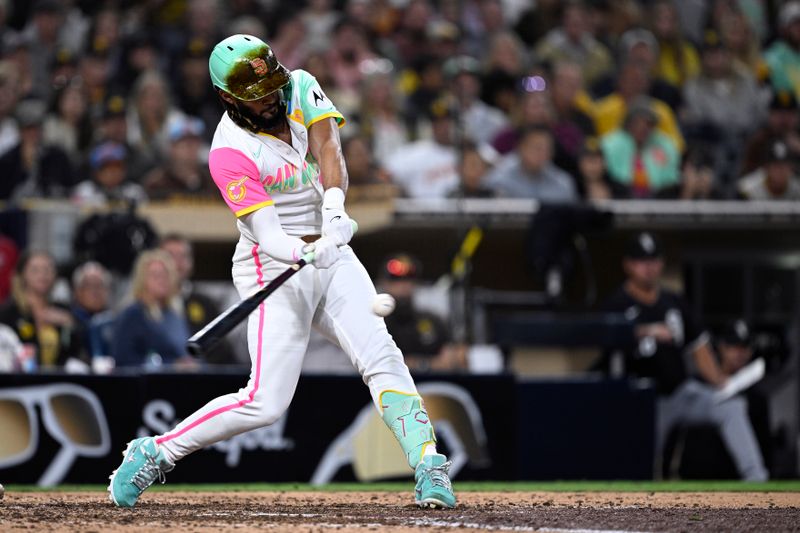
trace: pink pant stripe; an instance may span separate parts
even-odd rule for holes
[[[170,435],[165,435],[155,441],[158,445],[178,437],[210,419],[230,410],[242,407],[252,402],[259,387],[260,379],[263,331],[264,319],[264,301],[259,306],[259,316],[257,348],[256,369],[254,385],[247,398],[230,405],[219,408],[205,415],[183,428],[179,431]],[[262,271],[262,266],[258,254],[258,245],[253,247],[252,252],[257,268],[257,282],[260,288],[263,284]]]

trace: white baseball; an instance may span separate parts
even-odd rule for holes
[[[381,294],[377,294],[373,301],[372,308],[373,313],[382,317],[386,317],[394,311],[395,307],[395,299],[390,294],[382,293]]]

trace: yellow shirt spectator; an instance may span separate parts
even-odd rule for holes
[[[665,42],[659,42],[659,56],[657,61],[655,74],[659,78],[678,87],[682,87],[686,80],[694,77],[699,74],[701,65],[698,54],[693,45],[683,39],[675,43]]]

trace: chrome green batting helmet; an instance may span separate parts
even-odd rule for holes
[[[251,35],[237,34],[224,39],[215,46],[209,58],[209,67],[211,79],[214,85],[220,89],[243,101],[252,101],[260,99],[286,86],[291,81],[291,73],[278,61],[270,47],[260,39]]]

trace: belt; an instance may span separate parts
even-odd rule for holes
[[[300,237],[304,242],[308,243],[312,243],[319,239],[322,236],[318,234],[314,234],[316,235],[307,235]]]

